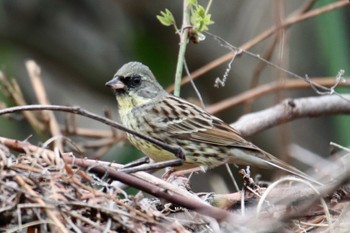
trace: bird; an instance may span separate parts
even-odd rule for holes
[[[184,160],[182,165],[173,168],[175,171],[189,169],[197,167],[203,168],[204,170],[225,164],[248,165],[255,167],[268,169],[277,168],[315,183],[320,183],[315,180],[303,172],[279,159],[246,140],[233,127],[199,107],[177,96],[170,94],[164,90],[155,77],[149,67],[139,62],[130,62],[123,65],[115,74],[112,79],[104,84],[113,90],[116,98],[121,122],[127,128],[137,132],[151,137],[169,145],[176,147],[180,147],[184,155]],[[144,139],[142,139],[128,132],[127,137],[132,144],[155,162],[165,161],[169,160],[176,159],[176,155]]]

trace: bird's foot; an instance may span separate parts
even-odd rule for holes
[[[175,179],[177,178],[175,177],[182,177],[188,174],[191,174],[195,172],[203,171],[204,170],[200,167],[194,167],[196,168],[192,168],[183,170],[176,170],[176,168],[168,168],[164,174],[162,175],[162,179],[168,181]]]

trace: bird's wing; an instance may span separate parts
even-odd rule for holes
[[[213,145],[238,147],[253,150],[257,150],[258,148],[241,137],[237,131],[221,120],[215,117],[193,104],[174,96],[167,96],[158,104],[156,104],[153,110],[156,116],[156,120],[162,123],[162,128],[167,131],[167,134],[171,137],[190,140],[197,142],[201,142]]]

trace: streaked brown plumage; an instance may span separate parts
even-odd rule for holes
[[[114,76],[112,80],[105,84],[113,89],[117,99],[120,117],[122,122],[126,127],[157,139],[170,145],[181,147],[185,155],[184,165],[174,168],[178,170],[201,166],[207,168],[215,167],[225,163],[230,163],[242,165],[250,165],[262,168],[278,168],[312,181],[307,175],[295,168],[287,164],[242,138],[237,131],[218,118],[208,113],[204,110],[178,97],[168,94],[157,81],[148,67],[138,62],[130,62],[121,67]],[[131,143],[148,156],[155,161],[162,161],[176,158],[173,154],[147,141],[141,139],[129,134],[128,137]]]

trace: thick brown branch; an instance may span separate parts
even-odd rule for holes
[[[168,191],[158,187],[154,185],[141,180],[129,174],[122,172],[116,171],[115,169],[103,166],[94,167],[89,170],[92,171],[102,173],[108,173],[109,176],[123,183],[146,192],[160,198],[163,198],[172,203],[180,205],[189,209],[195,210],[195,211],[204,215],[212,217],[219,221],[227,219],[231,215],[229,212],[193,200],[181,195],[174,193],[169,193]]]

